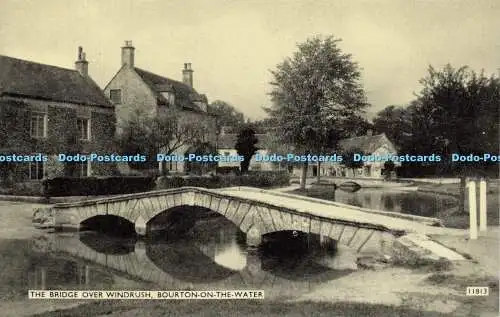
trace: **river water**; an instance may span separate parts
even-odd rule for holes
[[[171,231],[166,231],[147,241],[139,240],[133,236],[111,236],[91,231],[75,233],[48,233],[29,239],[17,239],[0,240],[0,248],[2,271],[0,294],[3,300],[13,300],[26,297],[27,289],[103,289],[110,290],[141,289],[174,290],[215,290],[244,289],[265,290],[267,298],[291,298],[309,292],[319,285],[350,274],[355,267],[353,254],[346,253],[342,256],[334,241],[292,232],[284,232],[268,237],[262,249],[248,249],[245,244],[245,237],[237,227],[222,217],[210,216],[197,221],[192,228],[181,236],[174,238]]]
[[[353,193],[340,190],[328,190],[328,187],[313,187],[308,192],[308,196],[326,199],[350,205],[372,209],[403,213],[429,217],[434,217],[438,211],[443,211],[452,208],[458,207],[458,199],[451,196],[428,193],[424,193],[416,191],[404,191],[392,189],[379,189],[363,188],[358,191]]]

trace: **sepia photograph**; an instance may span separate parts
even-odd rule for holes
[[[0,0],[0,316],[11,317],[240,317],[500,317],[500,1],[487,0],[71,0]]]

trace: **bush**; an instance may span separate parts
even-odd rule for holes
[[[222,167],[217,167],[216,169],[216,173],[225,175],[226,174],[232,174],[239,175],[240,173],[240,168],[235,166],[224,166]]]
[[[119,176],[114,176],[110,177],[86,177],[84,178],[60,177],[43,180],[43,192],[45,196],[51,196],[53,197],[68,196],[101,195],[125,194],[149,191],[154,189],[155,186],[154,177],[137,177],[131,176],[127,177]]]
[[[222,187],[243,186],[265,188],[279,186],[288,186],[290,181],[289,173],[283,172],[273,172],[275,171],[265,172],[260,171],[258,172],[252,172],[246,175],[226,175],[204,176],[188,176],[182,177],[178,176],[170,177],[160,177],[157,181],[157,189],[162,189],[184,187],[224,188]]]
[[[9,186],[5,186],[0,189],[0,194],[3,195],[27,196],[41,196],[43,192],[42,190],[42,186],[41,182],[19,182],[21,183],[16,183]]]

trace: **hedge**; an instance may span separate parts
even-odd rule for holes
[[[215,188],[219,188],[237,186],[245,186],[263,188],[282,186],[288,186],[291,178],[287,172],[255,172],[251,172],[247,175],[226,175],[204,176],[177,176],[169,177],[167,176],[158,178],[157,183],[157,189],[162,189],[182,187],[194,187]]]
[[[219,174],[232,174],[239,175],[240,173],[240,169],[239,167],[231,166],[224,166],[222,167],[217,167],[216,169],[216,173]]]
[[[125,194],[149,191],[155,189],[155,181],[154,177],[114,176],[109,177],[86,177],[82,178],[68,177],[59,177],[43,180],[43,190],[44,196],[58,197],[65,196],[103,195]]]

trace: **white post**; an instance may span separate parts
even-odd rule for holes
[[[478,237],[477,218],[477,213],[476,192],[476,185],[475,181],[470,181],[467,185],[469,192],[468,196],[469,204],[470,229],[470,239],[475,241]]]
[[[158,162],[159,166],[158,169],[159,167],[159,174],[162,175],[163,175],[163,163],[164,162],[160,161]]]
[[[487,199],[486,195],[487,185],[485,180],[481,179],[480,183],[479,192],[479,223],[479,230],[482,231],[486,231],[487,229]]]

